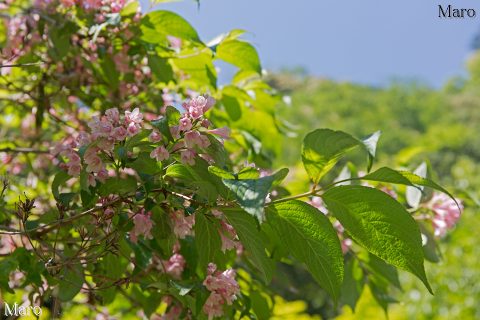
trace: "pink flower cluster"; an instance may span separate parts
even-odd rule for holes
[[[227,223],[222,212],[216,209],[212,209],[211,212],[214,216],[220,219],[220,229],[219,231],[222,242],[221,250],[224,252],[235,248],[241,251],[243,248],[239,240],[236,232],[232,225]]]
[[[194,165],[197,154],[208,162],[214,161],[211,156],[201,151],[209,147],[211,143],[205,132],[215,135],[222,139],[228,139],[230,132],[228,127],[219,128],[210,130],[206,130],[211,124],[209,120],[204,118],[204,113],[210,109],[216,101],[210,97],[198,96],[183,103],[184,112],[179,120],[178,125],[170,127],[170,133],[176,139],[181,139],[183,136],[183,140],[176,143],[170,151],[162,144],[158,146],[150,153],[150,157],[160,161],[168,159],[171,155],[171,153],[180,152],[180,161],[185,164],[190,165]],[[151,142],[162,142],[162,136],[158,131],[153,130],[149,137]]]
[[[119,12],[124,6],[126,2],[125,0],[59,0],[65,7],[69,7],[77,5],[89,10],[97,10],[106,7],[110,8],[110,12],[115,13]]]
[[[77,147],[88,146],[83,156],[83,160],[88,177],[88,185],[95,186],[97,181],[104,182],[108,176],[108,172],[104,163],[101,157],[102,153],[111,154],[117,141],[122,141],[137,134],[142,126],[143,120],[143,116],[137,108],[132,111],[126,111],[122,118],[117,108],[107,109],[104,116],[100,117],[95,116],[88,124],[91,130],[90,134],[86,132],[80,132],[75,141],[71,140],[66,140],[61,144],[56,146],[52,153],[55,155],[60,154],[69,160],[64,166],[70,176],[79,176],[82,169],[82,160],[78,152],[74,150]]]
[[[152,239],[151,230],[153,226],[153,222],[151,219],[151,212],[144,213],[146,211],[142,208],[139,213],[136,214],[133,218],[134,227],[130,234],[130,238],[133,243],[136,243],[138,240],[138,236],[142,235],[146,239]]]
[[[463,206],[460,200],[456,199],[459,204],[459,208],[454,200],[447,195],[442,193],[435,192],[432,198],[426,205],[426,207],[432,210],[434,214],[432,220],[434,231],[435,236],[441,237],[445,236],[447,230],[452,229],[460,217]]]
[[[181,254],[177,253],[175,253],[167,260],[162,261],[162,264],[165,272],[170,275],[174,278],[179,280],[183,271],[186,263],[184,258]]]
[[[236,273],[233,269],[228,269],[222,272],[218,271],[216,265],[211,262],[208,266],[208,274],[203,283],[207,289],[211,292],[203,307],[203,311],[208,315],[208,319],[210,320],[214,318],[223,316],[224,312],[223,306],[226,304],[231,305],[236,298],[240,291],[240,288],[235,279]]]
[[[183,132],[184,138],[184,144],[176,147],[185,149],[180,152],[180,158],[183,163],[190,165],[195,165],[195,157],[197,154],[195,147],[202,149],[207,148],[210,144],[209,138],[194,128],[196,123],[200,123],[202,127],[207,128],[211,124],[208,120],[203,118],[204,113],[208,111],[214,104],[215,100],[210,97],[198,96],[183,103],[183,107],[186,111],[181,117],[177,126],[171,127],[171,134],[178,139]]]
[[[192,229],[195,222],[195,218],[194,214],[187,216],[186,217],[183,209],[177,209],[179,210],[172,211],[170,215],[173,223],[173,229],[174,233],[178,238],[183,239],[188,235],[192,235],[193,231]]]

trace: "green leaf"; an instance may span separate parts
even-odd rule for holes
[[[364,288],[365,280],[364,276],[363,271],[360,267],[357,259],[348,259],[345,264],[345,274],[343,284],[342,284],[340,301],[341,305],[348,305],[355,313],[355,308]]]
[[[58,296],[61,301],[71,301],[80,291],[85,280],[83,270],[81,264],[74,264],[76,265],[65,267],[63,270],[61,276],[61,280],[59,280],[59,285]]]
[[[366,267],[372,272],[375,277],[379,277],[383,279],[388,283],[392,284],[396,287],[401,290],[401,286],[397,270],[394,266],[388,264],[373,254],[369,253],[365,260]]]
[[[221,249],[221,239],[218,230],[218,224],[216,220],[212,220],[208,219],[203,212],[197,212],[195,216],[195,242],[198,253],[198,264],[202,271],[206,270],[208,263],[214,261],[217,254]]]
[[[270,319],[271,317],[271,311],[268,302],[267,298],[261,292],[252,290],[250,293],[249,297],[251,301],[252,308],[257,317],[257,319]]]
[[[406,198],[407,202],[411,207],[416,208],[417,208],[420,203],[422,197],[423,187],[417,188],[411,187],[407,187],[406,190]],[[424,161],[414,170],[414,174],[415,174],[423,178],[427,178],[427,165]]]
[[[425,285],[430,292],[432,291],[425,274],[424,265],[424,259],[420,231],[416,222],[403,206],[388,195],[379,190],[362,186],[339,186],[327,190],[322,196],[329,210],[340,222],[354,240],[372,253],[389,263],[397,267],[410,272],[417,276]]]
[[[142,19],[142,32],[146,28],[150,29],[154,29],[158,33],[164,36],[158,40],[163,39],[166,36],[172,36],[187,40],[197,41],[199,42],[200,40],[196,30],[183,18],[179,15],[173,12],[164,10],[158,10],[147,13]]]
[[[397,184],[405,185],[418,188],[417,186],[422,186],[431,188],[437,190],[446,194],[460,207],[456,199],[447,190],[436,183],[428,179],[407,171],[398,171],[387,167],[383,167],[365,176],[361,177],[362,180],[374,181],[381,182]]]
[[[150,175],[154,175],[160,172],[161,172],[161,163],[156,161],[155,159],[150,158],[150,157],[149,153],[145,152],[141,152],[138,156],[136,160],[128,164],[128,167],[130,167],[134,169],[139,173],[147,174]]]
[[[165,115],[158,119],[151,121],[151,124],[161,132],[163,136],[168,137],[166,138],[170,141],[174,141],[170,131],[170,126],[178,124],[178,122],[180,118],[180,113],[175,107],[171,106],[167,106]]]
[[[70,51],[71,44],[70,39],[71,41],[71,35],[77,31],[78,27],[76,24],[71,21],[67,20],[62,20],[67,22],[65,22],[60,26],[50,28],[49,36],[49,40],[51,41],[51,47],[49,51],[57,60],[63,59]]]
[[[231,173],[218,167],[214,166],[209,166],[208,169],[209,172],[223,179],[235,179],[235,176]]]
[[[181,164],[173,164],[168,167],[166,171],[165,176],[182,180],[190,181],[192,180],[196,180],[200,177],[195,177],[192,173],[185,165]]]
[[[376,154],[377,144],[379,139],[381,135],[381,131],[377,131],[362,141],[364,146],[368,153],[368,159],[369,157],[367,169],[368,173],[370,171],[373,164],[373,159],[375,158]]]
[[[229,117],[232,121],[236,121],[240,119],[242,115],[241,106],[241,105],[237,98],[227,95],[223,95],[221,100],[222,104],[225,108],[225,110]]]
[[[389,295],[387,290],[388,288],[380,286],[372,280],[369,284],[370,289],[373,296],[376,302],[381,306],[385,313],[385,316],[388,317],[388,306],[389,304],[398,302],[397,300]]]
[[[54,178],[51,186],[53,195],[54,195],[55,199],[58,199],[59,197],[60,192],[59,191],[60,186],[62,185],[71,178],[72,178],[68,173],[62,170],[57,173]]]
[[[173,71],[171,66],[168,62],[168,59],[157,56],[152,55],[148,55],[148,63],[151,70],[156,79],[161,82],[167,83],[173,79],[174,79],[174,76]]]
[[[327,217],[315,208],[302,201],[294,200],[269,206],[267,210],[268,216],[268,225],[272,227],[283,241],[292,256],[301,262],[305,263],[309,271],[317,282],[328,292],[335,301],[338,300],[343,279],[344,274],[343,257],[339,239],[335,230]]]
[[[9,293],[14,294],[15,292],[11,289],[9,285],[10,277],[10,273],[17,269],[18,265],[18,263],[15,258],[10,257],[6,257],[0,261],[0,289],[4,290]]]
[[[125,178],[121,178],[117,177],[108,179],[99,187],[98,191],[100,195],[105,196],[112,194],[124,194],[131,193],[136,191],[137,185],[137,181],[133,176],[129,176]]]
[[[113,59],[110,55],[105,55],[105,56],[100,63],[101,71],[105,80],[110,86],[111,88],[115,90],[118,88],[119,84],[120,74],[117,69],[115,63]]]
[[[348,151],[360,145],[360,141],[348,134],[340,131],[335,131],[328,129],[317,129],[306,136],[303,143],[302,152],[302,158],[304,166],[309,176],[316,185],[324,175],[330,170],[331,170],[341,157]]]
[[[256,223],[255,218],[240,209],[227,208],[222,210],[229,223],[233,226],[241,242],[250,256],[253,263],[261,273],[264,280],[267,284],[271,281],[274,267],[273,261],[267,256],[264,243]]]
[[[213,61],[212,52],[203,51],[202,52],[191,55],[187,57],[184,57],[173,59],[173,64],[179,69],[188,75],[188,78],[182,80],[183,85],[192,85],[197,88],[205,90],[206,85],[210,88],[216,88],[217,84],[217,73],[214,66]]]
[[[224,179],[222,180],[226,187],[232,191],[239,204],[245,211],[254,216],[261,222],[265,221],[264,207],[266,198],[273,183],[285,176],[285,169],[282,169],[273,175],[264,177],[257,179],[246,179],[242,180],[230,179]]]
[[[244,70],[251,70],[255,71],[260,74],[261,70],[260,60],[257,52],[255,48],[249,43],[244,41],[238,40],[227,40],[222,42],[216,47],[216,51],[217,57],[240,68]]]
[[[257,168],[251,167],[245,167],[239,171],[237,175],[238,177],[238,179],[255,179],[259,178],[260,174],[259,170]]]

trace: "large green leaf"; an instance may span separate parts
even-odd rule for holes
[[[265,251],[265,246],[255,220],[255,218],[240,209],[230,209],[222,209],[228,221],[234,228],[240,240],[247,251],[250,255],[251,260],[261,273],[263,278],[266,283],[270,282],[272,277],[274,265],[272,260],[267,255]]]
[[[365,278],[362,270],[357,259],[348,259],[345,264],[345,273],[344,280],[342,285],[340,301],[341,305],[348,305],[352,309],[353,313],[362,293],[365,282]]]
[[[112,194],[126,194],[131,193],[135,191],[137,187],[137,180],[133,176],[129,176],[125,178],[114,177],[108,179],[99,187],[98,191],[100,195],[105,196]]]
[[[142,18],[142,31],[144,35],[151,34],[152,29],[163,36],[172,36],[187,40],[200,41],[198,34],[194,28],[183,18],[179,15],[173,12],[164,10],[151,11]],[[154,42],[155,38],[149,38],[141,37],[150,42]],[[163,40],[165,37],[158,37],[158,40]]]
[[[353,239],[372,253],[391,264],[414,274],[422,281],[430,292],[432,291],[425,274],[424,265],[424,260],[420,230],[414,219],[401,204],[385,193],[379,190],[362,186],[339,186],[328,190],[322,196],[329,210],[341,223]]]
[[[307,135],[304,139],[302,150],[302,157],[303,163],[307,172],[314,183],[318,183],[323,176],[331,169],[346,152],[358,146],[359,146],[359,141],[350,135],[340,131],[335,131],[328,129],[317,129]]]
[[[224,179],[222,180],[226,187],[232,191],[236,199],[240,205],[245,211],[254,216],[261,222],[265,221],[264,207],[266,198],[273,183],[285,177],[288,172],[288,169],[283,169],[270,176],[266,176],[258,179],[246,179],[242,180],[232,179]]]
[[[294,200],[269,206],[267,211],[268,215],[268,225],[272,227],[283,241],[289,252],[298,260],[306,264],[308,269],[316,281],[331,295],[334,300],[338,300],[340,291],[342,285],[344,272],[343,257],[339,240],[336,232],[328,218],[315,208],[302,201]]]
[[[174,141],[174,139],[171,134],[170,130],[170,126],[178,123],[178,121],[180,118],[180,113],[175,107],[171,106],[167,106],[166,110],[165,115],[161,117],[158,119],[151,121],[151,124],[156,128],[170,141]]]
[[[318,183],[327,172],[332,169],[342,156],[347,152],[358,146],[359,146],[368,153],[368,161],[367,170],[370,171],[376,152],[376,146],[381,133],[377,131],[363,140],[359,140],[344,132],[340,131],[334,131],[330,129],[318,129],[306,135],[304,139],[302,149],[302,159],[307,172],[314,183]]]
[[[365,176],[361,177],[362,180],[382,182],[405,185],[414,187],[417,186],[423,186],[431,188],[442,192],[446,194],[452,198],[458,206],[458,202],[447,190],[436,183],[428,179],[407,171],[398,171],[387,167],[383,167]]]
[[[156,161],[156,160],[151,158],[148,152],[143,152],[138,155],[137,159],[136,160],[128,164],[128,167],[135,169],[137,173],[141,173],[145,174],[152,175],[158,174],[161,170],[161,163]]]
[[[61,301],[71,301],[80,291],[85,280],[83,270],[80,264],[77,264],[71,267],[66,267],[63,271],[61,276],[61,280],[59,280],[59,285],[58,296]]]
[[[197,212],[195,216],[195,242],[198,253],[198,263],[201,270],[206,270],[208,263],[214,261],[217,253],[221,251],[221,239],[218,230],[218,224],[216,220],[211,220],[207,218],[203,212]]]
[[[217,57],[240,68],[244,70],[252,70],[261,73],[261,69],[260,60],[257,52],[255,48],[249,43],[244,41],[238,40],[228,40],[222,42],[216,47],[216,51]]]

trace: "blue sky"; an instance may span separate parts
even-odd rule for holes
[[[277,70],[283,67],[304,67],[311,75],[375,85],[387,84],[394,79],[404,80],[413,79],[437,87],[453,76],[463,74],[465,61],[471,52],[470,47],[473,37],[480,28],[480,1],[455,0],[450,2],[456,8],[475,8],[478,16],[473,19],[438,19],[438,4],[447,6],[448,2],[427,0],[334,0],[302,0],[290,1],[268,0],[202,0],[199,9],[194,1],[187,1],[162,4],[157,8],[175,11],[187,19],[199,32],[202,39],[206,41],[221,33],[237,28],[249,31],[246,37],[257,47],[264,67],[268,70]],[[225,70],[223,76],[228,76],[231,70]]]

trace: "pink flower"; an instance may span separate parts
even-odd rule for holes
[[[323,214],[327,214],[328,212],[327,208],[325,206],[323,201],[321,197],[313,196],[309,202],[309,204],[321,211]]]
[[[132,111],[126,111],[125,114],[125,121],[128,125],[130,123],[141,124],[143,120],[143,116],[140,112],[138,108],[136,108]]]
[[[100,0],[83,0],[83,6],[87,9],[99,9],[101,7],[102,3],[102,1]]]
[[[221,210],[216,209],[212,209],[211,211],[212,215],[213,215],[218,218],[221,218],[223,216],[223,212],[219,211]]]
[[[110,122],[106,121],[101,121],[99,122],[98,133],[102,136],[107,136],[112,132],[113,128],[112,124]]]
[[[208,319],[210,320],[216,317],[222,317],[224,313],[223,308],[224,302],[222,296],[219,294],[214,292],[210,294],[210,295],[207,299],[203,307],[203,311],[208,315]]]
[[[456,199],[459,204],[460,209],[452,198],[447,195],[442,193],[435,192],[431,200],[425,205],[429,208],[434,212],[434,216],[432,221],[434,228],[434,232],[435,236],[444,237],[448,229],[452,229],[460,217],[463,206],[460,200]]]
[[[351,239],[344,236],[344,232],[345,230],[344,228],[339,221],[335,221],[333,224],[333,225],[337,232],[337,234],[340,240],[341,244],[342,251],[344,254],[348,251],[352,244],[352,240]]]
[[[146,213],[145,215],[144,210],[143,208],[140,212],[133,217],[134,228],[133,229],[130,233],[130,237],[132,241],[132,242],[136,243],[139,235],[143,235],[145,239],[152,239],[151,230],[153,226],[153,222],[150,217],[151,216],[151,212]]]
[[[171,126],[169,129],[171,134],[173,138],[177,139],[180,138],[180,130],[179,126]]]
[[[86,167],[87,172],[99,172],[103,167],[103,163],[101,159],[97,156],[96,152],[97,152],[96,148],[92,148],[92,147],[87,149],[84,156],[84,160],[87,165],[87,169]]]
[[[211,123],[208,119],[203,119],[201,123],[201,126],[208,129],[212,124]]]
[[[184,109],[186,110],[193,119],[197,119],[200,117],[214,105],[215,101],[213,98],[209,97],[206,98],[202,96],[198,96],[198,97],[192,99],[183,104]]]
[[[183,210],[176,210],[171,213],[171,218],[173,222],[174,227],[173,230],[176,236],[181,239],[185,238],[187,235],[191,235],[193,234],[192,230],[193,226],[195,223],[195,218],[193,214],[186,217]]]
[[[77,138],[77,141],[80,146],[83,146],[88,144],[91,143],[91,139],[89,134],[85,132],[80,132]]]
[[[230,130],[229,128],[225,126],[225,127],[215,129],[206,131],[212,134],[217,135],[223,138],[224,139],[228,139],[230,136]]]
[[[170,307],[168,311],[159,318],[155,318],[152,316],[151,320],[176,320],[180,319],[180,316],[182,312],[182,308],[178,305],[174,305]]]
[[[61,3],[66,7],[70,7],[74,5],[75,5],[75,0],[60,0]]]
[[[72,176],[79,176],[81,172],[81,165],[77,163],[68,163],[67,165],[68,171],[67,173]]]
[[[170,155],[167,149],[163,146],[160,146],[156,148],[150,153],[150,157],[155,159],[158,161],[162,161],[167,159],[171,156]]]
[[[195,152],[192,150],[186,150],[181,152],[181,162],[185,164],[192,165],[196,164],[195,163]]]
[[[192,124],[190,119],[186,116],[185,116],[180,119],[179,130],[182,131],[187,131],[191,129],[192,128]]]
[[[105,114],[109,122],[110,122],[113,124],[118,123],[120,119],[120,115],[118,109],[116,108],[110,108],[112,109],[107,109],[105,112]]]
[[[206,136],[202,135],[197,131],[189,131],[185,133],[185,138],[184,136],[185,142],[185,146],[188,148],[192,148],[196,145],[197,145],[201,148],[205,148],[209,146],[210,142]]]
[[[97,180],[103,183],[104,183],[109,176],[108,171],[104,168],[102,168],[97,174],[96,176]]]
[[[392,198],[397,199],[398,197],[397,193],[391,188],[387,186],[384,186],[380,188],[380,190],[387,194],[391,196]]]
[[[102,150],[107,151],[111,151],[115,148],[114,147],[115,142],[113,138],[107,137],[109,138],[104,138],[98,139],[97,146]]]
[[[227,304],[231,305],[236,298],[240,291],[240,288],[235,279],[236,272],[232,269],[228,269],[223,272],[216,271],[216,265],[211,262],[208,266],[208,274],[206,278],[203,282],[204,285],[211,293],[203,308],[204,312],[209,316],[209,319],[223,315],[223,305]]]
[[[110,6],[112,13],[116,13],[120,12],[122,8],[123,8],[125,4],[125,0],[113,0],[110,5]]]
[[[96,186],[96,182],[95,177],[93,174],[89,174],[87,180],[88,187],[89,186],[95,187]]]
[[[127,131],[127,132],[129,136],[133,136],[137,134],[139,131],[139,126],[136,124],[132,122],[128,124]]]
[[[180,49],[182,45],[182,40],[179,38],[172,36],[167,36],[167,39],[169,43],[171,48],[174,49]]]
[[[166,272],[167,273],[173,277],[177,279],[179,279],[180,278],[185,266],[185,261],[184,257],[180,254],[176,253],[171,256],[169,260],[165,261],[162,262],[163,265]]]
[[[160,132],[154,130],[154,131],[151,132],[149,136],[149,140],[154,143],[158,142],[162,140],[162,136]]]
[[[221,225],[220,234],[222,242],[222,245],[221,250],[224,252],[236,248],[240,246],[236,232],[233,227],[229,224],[222,220],[220,223]]]
[[[126,139],[127,135],[127,130],[123,127],[118,127],[113,130],[112,137],[119,141],[122,141]]]

